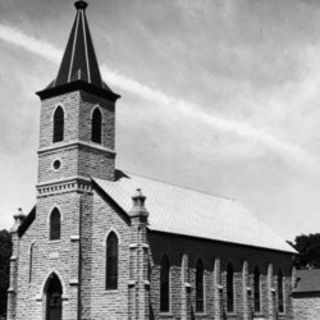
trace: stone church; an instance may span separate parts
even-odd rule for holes
[[[8,320],[78,320],[133,319],[212,319],[216,320],[225,319],[275,319],[286,320],[293,319],[291,297],[291,281],[293,249],[236,201],[192,190],[132,174],[116,169],[115,128],[115,107],[119,96],[102,80],[86,16],[87,3],[81,0],[75,2],[76,16],[57,76],[44,90],[37,92],[41,102],[40,131],[38,157],[37,203],[28,215],[18,212],[12,229],[13,251],[10,263],[10,286],[8,290]]]

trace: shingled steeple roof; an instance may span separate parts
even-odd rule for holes
[[[116,100],[119,96],[115,94],[111,90],[102,79],[89,28],[85,11],[88,5],[84,0],[75,1],[75,6],[77,10],[76,15],[67,44],[58,73],[56,79],[44,90],[38,93],[41,98],[54,95],[62,90],[63,92],[72,91],[78,89],[84,89],[105,95],[112,100]]]

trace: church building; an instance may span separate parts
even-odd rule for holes
[[[149,319],[246,320],[256,319],[281,320],[293,320],[291,295],[292,281],[292,259],[296,251],[235,200],[196,191],[122,171],[116,167],[115,130],[115,107],[119,96],[102,80],[86,16],[87,3],[82,0],[75,2],[76,16],[56,78],[42,91],[37,92],[41,102],[37,192],[36,205],[26,217],[20,210],[14,217],[15,223],[11,230],[13,249],[10,265],[10,282],[7,315],[7,320],[145,320]]]

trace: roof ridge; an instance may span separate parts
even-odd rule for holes
[[[162,180],[155,178],[149,177],[144,175],[131,172],[127,170],[119,170],[118,168],[118,170],[123,172],[126,174],[133,175],[138,177],[143,178],[154,181],[169,185],[182,189],[188,190],[191,191],[198,193],[216,197],[232,201],[242,205],[243,206],[239,201],[233,198],[216,194],[206,191],[192,188],[193,187],[188,187],[177,184],[170,182]]]

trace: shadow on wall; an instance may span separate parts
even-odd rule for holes
[[[0,233],[0,280],[1,278],[0,285],[0,320],[5,320],[6,316],[7,298],[7,290],[9,286],[9,266],[10,258],[12,250],[12,244],[10,234],[7,230],[2,230]]]

